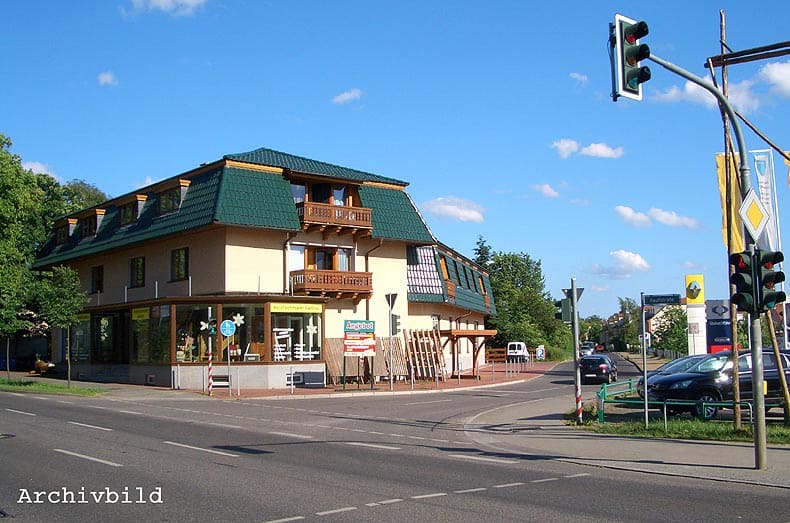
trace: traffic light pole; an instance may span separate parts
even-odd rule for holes
[[[576,411],[577,423],[581,425],[583,421],[582,390],[581,383],[581,373],[579,365],[579,325],[578,320],[579,316],[577,310],[577,297],[576,278],[571,278],[571,300],[572,328],[574,355],[575,379],[575,389]]]
[[[754,422],[753,426],[755,455],[755,469],[765,469],[767,462],[767,448],[762,356],[762,332],[759,311],[753,309],[750,313],[750,319],[753,402]],[[727,98],[709,82],[655,55],[651,54],[648,59],[660,65],[666,69],[686,79],[708,91],[716,97],[720,105],[728,114],[736,139],[739,156],[739,169],[741,181],[742,194],[746,195],[751,188],[750,171],[748,166],[747,151],[744,138],[734,111]],[[746,230],[746,247],[753,250],[755,241]],[[736,359],[733,364],[738,364]]]

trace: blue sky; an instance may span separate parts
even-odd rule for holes
[[[496,251],[523,252],[542,261],[548,291],[558,298],[573,276],[585,291],[579,303],[582,316],[616,313],[620,297],[684,292],[684,274],[703,273],[708,299],[727,298],[727,260],[720,233],[721,215],[713,154],[723,149],[722,124],[713,97],[654,63],[643,101],[611,101],[607,33],[616,12],[648,22],[651,34],[645,39],[653,53],[707,79],[704,60],[719,53],[719,9],[726,11],[727,40],[733,51],[787,41],[788,2],[698,1],[627,2],[417,1],[88,0],[81,2],[7,0],[2,2],[0,128],[28,167],[53,174],[61,181],[83,179],[115,197],[229,154],[265,147],[408,181],[407,189],[438,239],[471,258],[479,235]],[[740,111],[785,150],[790,150],[790,56],[728,68],[732,101]],[[787,166],[775,155],[781,223],[790,218],[782,207],[788,197]],[[767,146],[744,127],[748,149],[763,149]]]

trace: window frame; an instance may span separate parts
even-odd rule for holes
[[[104,268],[102,264],[97,266],[91,266],[91,278],[90,282],[91,286],[90,294],[98,294],[104,292]]]
[[[140,288],[145,287],[145,256],[137,256],[129,259],[129,279],[128,288]]]
[[[170,281],[174,282],[187,280],[189,277],[189,247],[182,247],[171,250],[170,263]],[[180,256],[184,259],[179,259]]]

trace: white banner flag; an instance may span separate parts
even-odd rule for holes
[[[752,156],[757,177],[758,183],[760,201],[769,212],[769,219],[761,236],[758,241],[758,245],[764,250],[775,251],[780,249],[780,245],[778,232],[774,169],[773,154],[771,150],[759,150],[757,151],[749,151]]]

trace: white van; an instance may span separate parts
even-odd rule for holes
[[[507,349],[506,353],[508,361],[529,361],[529,353],[525,343],[523,342],[508,342]]]

